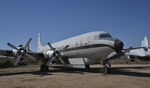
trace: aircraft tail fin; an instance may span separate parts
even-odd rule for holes
[[[144,47],[148,49],[148,41],[146,36],[145,36],[143,41],[141,43],[141,47]]]
[[[40,52],[42,48],[41,38],[40,33],[38,33],[38,37],[37,48],[37,52]]]

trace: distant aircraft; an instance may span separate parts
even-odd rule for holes
[[[148,46],[148,41],[146,36],[145,36],[143,41],[141,43],[141,47],[137,47],[135,48],[131,47],[127,49],[124,50],[125,54],[125,58],[128,59],[134,60],[134,58],[136,58],[142,60],[150,60],[150,48]]]
[[[118,39],[112,38],[110,34],[106,32],[101,31],[97,31],[95,32],[91,32],[80,35],[64,40],[54,43],[50,44],[49,42],[48,45],[44,46],[41,43],[40,33],[38,33],[38,45],[37,52],[30,52],[26,49],[29,45],[31,41],[31,38],[30,38],[24,48],[23,46],[16,47],[13,45],[9,43],[8,42],[8,46],[12,47],[15,50],[0,50],[0,55],[13,56],[18,56],[14,65],[16,66],[19,62],[23,55],[24,57],[24,55],[34,60],[36,56],[36,58],[40,58],[45,60],[45,63],[42,65],[41,66],[40,70],[43,71],[47,71],[48,69],[49,64],[51,64],[55,59],[59,60],[62,64],[67,65],[65,64],[70,64],[74,67],[83,68],[90,68],[88,67],[92,64],[99,64],[101,61],[103,65],[103,72],[105,73],[109,73],[109,68],[111,67],[111,63],[110,65],[109,60],[118,56],[122,55],[122,50],[124,45],[123,42]]]

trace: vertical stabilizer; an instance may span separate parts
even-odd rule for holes
[[[144,47],[148,49],[148,41],[146,36],[145,36],[143,41],[141,43],[141,47]]]
[[[40,52],[42,47],[41,41],[41,37],[39,32],[38,35],[38,39],[37,48],[37,52]]]

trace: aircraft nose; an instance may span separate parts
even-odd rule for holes
[[[115,41],[114,48],[117,53],[121,53],[124,46],[123,42],[117,39]]]

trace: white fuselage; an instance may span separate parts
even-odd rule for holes
[[[150,49],[145,50],[144,48],[140,48],[136,49],[133,49],[126,53],[126,55],[130,56],[141,57],[150,57]]]
[[[99,61],[102,61],[110,58],[107,58],[109,54],[113,53],[111,52],[116,52],[116,48],[115,44],[116,40],[119,40],[117,39],[111,38],[111,35],[109,33],[100,31],[98,32],[92,32],[84,34],[67,39],[59,42],[53,43],[52,44],[53,47],[57,50],[61,51],[61,55],[64,57],[71,58],[86,58],[86,63],[90,64],[99,63]],[[45,52],[50,51],[50,47],[48,45],[44,46],[41,45],[40,38],[38,40],[38,52]],[[122,45],[121,48],[123,48]]]

